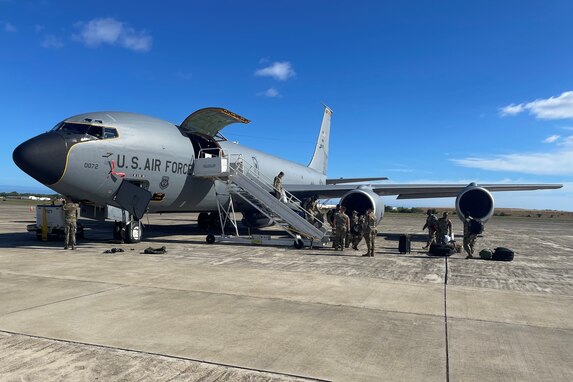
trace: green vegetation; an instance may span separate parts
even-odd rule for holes
[[[59,194],[52,194],[30,193],[20,193],[13,191],[11,192],[0,192],[0,197],[7,198],[14,198],[12,199],[30,196],[44,197],[57,198],[62,198],[63,196]]]

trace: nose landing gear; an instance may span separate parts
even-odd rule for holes
[[[143,228],[140,220],[133,220],[127,223],[121,222],[116,222],[114,227],[113,234],[114,239],[123,241],[127,243],[139,243],[141,240]]]

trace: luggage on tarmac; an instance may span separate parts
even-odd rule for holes
[[[497,261],[512,261],[514,258],[514,252],[511,250],[507,248],[503,247],[496,247],[492,255],[492,260]]]
[[[484,260],[491,260],[492,258],[492,251],[488,249],[484,249],[479,252],[479,254],[480,258]]]
[[[435,244],[431,244],[428,253],[428,255],[433,256],[450,256],[456,253],[456,251],[452,246],[443,244],[433,243]]]
[[[400,236],[399,241],[398,249],[400,253],[401,254],[410,253],[411,251],[411,240],[409,235],[404,234]]]

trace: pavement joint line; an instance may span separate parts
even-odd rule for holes
[[[275,375],[310,380],[308,381],[326,382],[330,382],[332,381],[323,379],[286,373],[254,368],[203,360],[187,357],[171,355],[119,347],[106,345],[95,344],[84,342],[54,338],[23,333],[8,331],[0,329],[0,333],[12,335],[17,335],[37,339],[46,340],[73,345],[90,346],[102,349],[129,352],[138,354],[163,357],[167,358],[194,362],[212,365],[232,368],[240,370],[251,371],[262,373],[274,374]]]
[[[448,274],[448,256],[444,256],[445,267],[444,282],[444,289],[443,287],[444,295],[444,313],[445,347],[445,352],[446,366],[445,364],[446,372],[446,382],[450,381],[449,355],[449,348],[448,325],[447,299]]]
[[[22,312],[35,309],[65,302],[73,300],[91,296],[116,290],[126,287],[124,286],[118,286],[118,287],[90,293],[72,297],[56,301],[53,301],[49,303],[37,305],[18,310],[7,312],[0,315],[0,317],[8,316],[8,315]]]

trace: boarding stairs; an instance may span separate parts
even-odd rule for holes
[[[254,167],[243,161],[239,154],[231,163],[224,154],[217,157],[205,158],[200,157],[195,160],[194,176],[210,178],[226,182],[230,200],[229,206],[226,210],[219,206],[219,213],[222,222],[230,220],[236,228],[236,219],[234,219],[233,195],[238,196],[262,214],[278,225],[284,228],[295,239],[302,237],[311,243],[328,243],[331,233],[325,224],[313,218],[311,223],[304,217],[312,214],[302,208],[302,202],[287,191],[280,199],[276,198],[272,180],[265,177]]]

